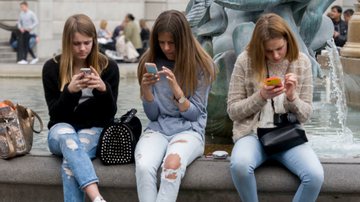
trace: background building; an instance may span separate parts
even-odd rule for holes
[[[108,28],[112,31],[116,25],[120,24],[127,13],[131,13],[135,16],[137,24],[139,19],[143,18],[147,20],[150,27],[158,15],[164,10],[173,9],[184,11],[189,1],[187,0],[28,0],[29,8],[35,12],[39,19],[39,25],[36,30],[36,32],[40,37],[40,41],[36,48],[37,55],[42,59],[46,59],[59,52],[61,47],[61,38],[63,26],[66,19],[71,15],[78,13],[83,13],[91,17],[98,28],[100,20],[105,19],[108,21]],[[20,0],[0,0],[0,21],[11,25],[15,25],[17,19],[20,11],[19,6]],[[10,32],[0,28],[0,45],[5,47],[10,37]],[[336,0],[333,4],[341,5],[344,9],[352,8],[356,0]]]

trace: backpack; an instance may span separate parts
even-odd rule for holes
[[[125,114],[119,118],[115,118],[114,122],[104,127],[99,139],[99,143],[97,149],[97,155],[100,159],[103,164],[108,165],[114,165],[134,163],[135,161],[134,154],[136,145],[140,137],[142,129],[141,123],[138,117],[135,115],[137,111],[136,109],[131,109]]]

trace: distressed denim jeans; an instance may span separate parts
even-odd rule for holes
[[[299,178],[301,182],[292,201],[295,202],[315,202],[320,191],[324,178],[323,168],[318,158],[312,149],[308,144],[302,144],[285,151],[269,156],[265,153],[258,138],[254,135],[248,135],[236,141],[232,151],[230,167],[232,178],[235,186],[243,202],[258,202],[256,179],[253,171],[268,159],[273,159],[278,161],[286,167]]]
[[[85,195],[82,189],[88,185],[99,181],[98,180],[91,159],[96,158],[96,151],[99,138],[102,128],[95,127],[88,129],[75,130],[70,124],[64,123],[58,123],[50,128],[48,138],[48,143],[50,151],[57,156],[62,156],[63,160],[61,170],[63,184],[64,200],[66,202],[81,202],[85,201]]]
[[[155,131],[148,130],[144,132],[137,144],[135,153],[136,165],[136,177],[138,197],[140,202],[175,202],[179,191],[181,180],[185,174],[186,167],[203,154],[204,150],[204,142],[199,134],[194,131],[185,131],[171,136],[167,136]],[[169,156],[179,158],[180,162],[179,167],[173,168],[169,169],[166,160]],[[157,189],[157,171],[161,164],[162,169],[160,187],[158,192]]]

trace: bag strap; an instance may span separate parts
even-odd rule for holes
[[[267,78],[270,78],[269,68],[268,67],[267,62],[266,64],[267,74]],[[272,98],[271,100],[271,105],[273,109],[274,114],[275,112],[274,102]]]
[[[42,120],[38,114],[29,108],[22,106],[22,107],[26,109],[26,111],[30,117],[36,117],[40,124],[40,128],[39,130],[35,130],[34,127],[34,123],[33,121],[31,127],[33,131],[33,132],[38,133],[40,133],[43,129],[44,126]],[[15,110],[16,109],[18,104],[16,106],[12,101],[8,100],[4,100],[3,103],[7,104],[9,106],[13,109]]]
[[[267,73],[266,78],[269,78],[270,77],[269,70],[267,63],[266,64]],[[271,99],[271,105],[273,109],[274,114],[275,114],[275,110],[274,103],[273,99]],[[260,121],[261,113],[261,109],[259,113],[258,121]]]
[[[125,115],[122,116],[125,117],[126,117],[124,121],[122,122],[125,123],[129,123],[133,118],[137,112],[138,111],[134,108],[130,109]]]
[[[39,130],[35,130],[34,127],[34,123],[33,121],[31,127],[33,131],[33,132],[38,133],[40,133],[43,129],[43,124],[42,120],[38,114],[32,110],[28,108],[26,108],[27,111],[30,116],[32,116],[36,117],[40,124],[40,128]]]

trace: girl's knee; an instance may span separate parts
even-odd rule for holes
[[[303,182],[308,183],[315,187],[318,187],[322,185],[324,181],[324,172],[322,168],[321,166],[321,168],[313,169],[308,170],[305,174],[302,180]]]
[[[141,154],[136,154],[135,159],[136,171],[136,175],[142,175],[140,176],[148,175],[152,175],[156,176],[157,172],[157,168],[154,166],[149,162],[144,159],[143,158]]]
[[[250,161],[246,160],[246,158],[241,159],[239,158],[235,159],[231,159],[230,166],[230,168],[231,172],[236,173],[238,174],[236,175],[244,175],[253,174],[255,169],[255,166],[252,165]]]
[[[169,154],[165,159],[163,167],[163,178],[170,181],[175,180],[180,176],[181,176],[181,173],[178,172],[181,171],[181,159],[179,155],[177,154]]]
[[[316,170],[318,171],[313,171],[311,175],[311,176],[313,180],[314,182],[315,180],[316,184],[322,185],[324,181],[324,172],[322,168],[320,169]]]

